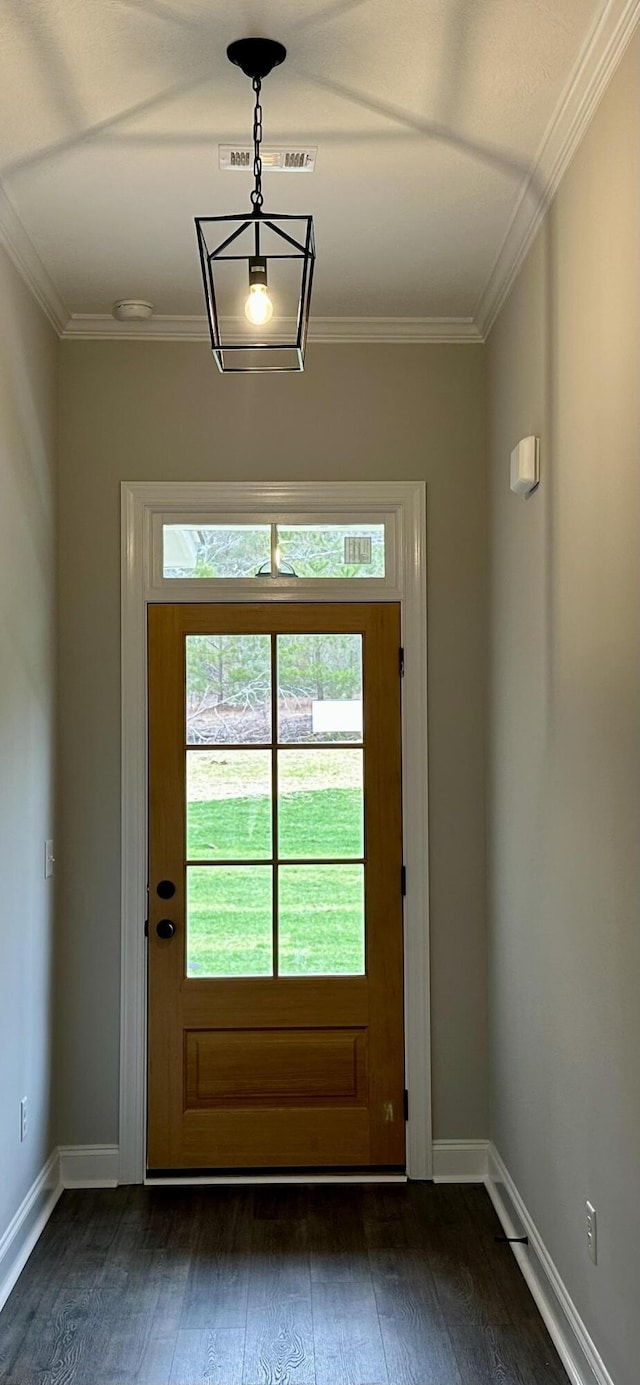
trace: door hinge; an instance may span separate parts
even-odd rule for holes
[[[147,917],[144,922],[144,936],[147,937],[149,936],[149,921]]]
[[[408,1089],[405,1088],[403,1095],[403,1107],[404,1119],[406,1123],[409,1118],[409,1098]]]
[[[406,896],[406,866],[403,865],[401,868],[401,893],[403,897]]]
[[[399,651],[399,675],[401,678],[404,677],[405,669],[405,657],[404,648],[400,646]]]
[[[146,914],[144,924],[144,936],[148,938],[149,932],[149,886],[147,883],[146,892]]]

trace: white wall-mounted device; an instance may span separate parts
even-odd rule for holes
[[[520,441],[511,453],[510,487],[513,492],[522,496],[528,496],[539,485],[539,439],[534,436],[529,436]]]

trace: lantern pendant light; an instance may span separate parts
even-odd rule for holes
[[[286,58],[286,48],[271,39],[249,38],[232,43],[227,50],[228,59],[251,78],[255,98],[253,132],[254,178],[250,211],[236,215],[195,218],[212,352],[219,369],[224,372],[303,371],[315,255],[313,220],[311,215],[267,214],[263,209],[261,144],[262,135],[261,81]]]

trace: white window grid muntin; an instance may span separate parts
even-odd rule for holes
[[[146,587],[148,598],[158,600],[211,600],[215,593],[215,600],[282,599],[309,599],[311,592],[316,599],[338,599],[338,588],[344,588],[351,600],[366,589],[368,599],[397,599],[403,585],[403,575],[400,569],[402,550],[402,511],[374,508],[358,511],[330,510],[325,505],[315,510],[289,510],[284,505],[275,512],[252,509],[244,511],[220,509],[214,512],[195,512],[163,505],[162,509],[147,511],[147,521],[150,526],[146,547],[148,566]],[[264,575],[247,578],[177,578],[164,576],[163,530],[165,525],[220,528],[272,526],[271,552],[273,556],[274,526],[321,524],[360,528],[384,524],[385,577],[293,577]]]

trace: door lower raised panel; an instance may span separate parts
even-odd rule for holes
[[[263,1106],[269,1103],[280,1106],[312,1106],[341,1100],[350,1105],[365,1105],[367,1092],[367,1029],[280,1029],[200,1030],[185,1031],[185,1097],[187,1110],[216,1107]]]
[[[270,606],[154,606],[149,611],[149,728],[150,836],[148,1169],[404,1167],[399,634],[399,611],[395,605],[295,606],[274,609]]]

